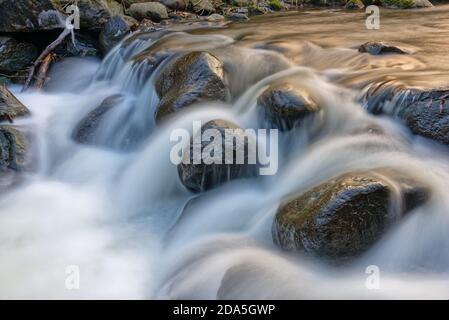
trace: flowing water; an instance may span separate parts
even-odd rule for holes
[[[172,30],[131,36],[101,61],[93,59],[67,59],[55,66],[46,92],[19,93],[19,88],[12,88],[34,116],[15,122],[29,131],[33,139],[33,170],[25,175],[23,182],[0,196],[0,298],[206,298],[286,298],[449,298],[449,154],[446,147],[413,135],[401,124],[389,118],[369,115],[359,99],[372,83],[404,83],[410,86],[435,87],[449,85],[449,5],[429,9],[381,12],[381,30],[366,30],[364,14],[339,10],[314,10],[257,17],[246,23],[212,26],[199,23],[178,26]],[[343,172],[380,167],[400,168],[429,186],[432,192],[430,200],[389,229],[379,242],[361,257],[343,266],[331,266],[299,254],[286,254],[273,245],[271,231],[274,215],[281,200],[290,193],[304,191],[320,182]],[[227,119],[247,128],[258,126],[255,110],[257,96],[271,83],[287,79],[305,88],[324,109],[318,134],[312,136],[303,131],[280,135],[280,169],[276,175],[235,181],[198,197],[191,194],[180,184],[176,167],[170,161],[170,133],[177,128],[192,130],[192,120]],[[226,103],[212,103],[184,112],[161,126],[154,123],[154,112],[159,100],[153,86],[154,79],[171,55],[192,50],[208,50],[225,62],[232,99]],[[84,116],[112,94],[121,94],[123,98],[95,133],[95,145],[83,145],[72,140],[72,131]],[[383,40],[397,42],[411,51],[411,55],[372,56],[358,53],[356,47],[369,40]],[[67,290],[66,285],[67,266],[79,266],[81,290]],[[366,267],[373,264],[380,268],[380,289],[368,291]],[[145,55],[161,61],[158,66],[147,61]],[[382,134],[374,134],[370,128],[381,128]]]

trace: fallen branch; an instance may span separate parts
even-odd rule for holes
[[[72,33],[72,30],[66,27],[56,40],[46,47],[46,48],[37,59],[30,68],[29,71],[28,77],[26,81],[22,90],[22,92],[23,92],[29,88],[34,77],[35,71],[38,66],[43,62],[45,58],[55,50],[62,42],[66,37]]]
[[[45,83],[47,76],[48,71],[51,64],[54,60],[55,59],[55,55],[51,53],[44,58],[40,67],[34,87],[40,91],[43,87]]]

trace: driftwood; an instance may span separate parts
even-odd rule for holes
[[[49,55],[59,46],[66,37],[72,33],[72,30],[66,27],[56,40],[46,47],[46,48],[37,59],[30,68],[29,71],[28,77],[26,81],[22,90],[22,92],[26,90],[30,87],[31,83],[33,80],[36,70],[37,67],[46,60]],[[51,61],[47,61],[48,65],[46,67],[48,71],[49,64],[52,62]]]

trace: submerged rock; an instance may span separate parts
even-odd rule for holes
[[[263,118],[267,120],[271,123],[272,127],[285,131],[289,130],[300,124],[303,120],[318,113],[321,109],[306,91],[291,84],[283,83],[271,87],[265,90],[259,97],[257,103],[258,107]]]
[[[379,41],[370,41],[363,44],[359,47],[358,51],[362,53],[366,52],[372,55],[378,55],[391,53],[404,54],[408,54],[409,52],[405,49],[399,47],[385,42]]]
[[[29,110],[9,91],[5,85],[0,84],[0,122],[12,122],[17,117],[26,116],[30,114]]]
[[[13,73],[19,70],[22,70],[26,68],[31,65],[38,56],[38,52],[36,47],[32,44],[25,42],[20,42],[10,37],[0,37],[0,73],[9,74]]]
[[[142,20],[148,18],[155,22],[159,22],[164,19],[168,19],[168,13],[166,8],[163,4],[156,2],[146,2],[142,3],[135,3],[131,5],[127,12],[131,16],[138,20]]]
[[[157,93],[161,99],[156,112],[156,120],[159,122],[165,117],[173,113],[194,103],[204,101],[225,100],[228,95],[228,89],[225,83],[225,75],[223,63],[219,59],[207,52],[190,52],[169,63],[162,71],[155,84]]]
[[[362,253],[381,237],[386,228],[402,215],[425,202],[429,195],[428,189],[419,182],[405,175],[389,170],[379,170],[366,172],[348,173],[329,180],[294,198],[283,203],[278,210],[273,227],[273,238],[275,243],[282,248],[291,251],[303,251],[309,254],[334,260],[340,260],[354,257]],[[396,202],[402,200],[402,205],[395,209],[400,212],[392,212],[390,205],[393,198]]]
[[[104,119],[104,117],[120,103],[123,101],[123,96],[119,95],[114,95],[107,98],[96,108],[92,111],[87,114],[79,123],[74,130],[72,134],[72,138],[76,141],[80,143],[90,144],[94,142],[93,139],[94,134],[101,124]]]
[[[229,121],[219,120],[214,120],[206,123],[201,129],[201,136],[207,129],[212,129],[217,133],[221,134],[221,140],[202,141],[201,146],[201,152],[205,153],[208,157],[204,158],[199,154],[200,159],[195,158],[193,139],[191,141],[189,149],[185,149],[183,155],[183,163],[178,165],[178,171],[181,182],[188,189],[196,193],[204,192],[233,180],[255,176],[257,168],[256,164],[249,163],[248,152],[255,152],[255,143],[249,143],[255,141],[255,137],[248,137],[244,134],[244,130]],[[232,148],[232,154],[226,154],[226,143]],[[235,140],[231,137],[226,135],[226,130],[232,130]],[[221,160],[221,164],[215,163],[214,156]],[[214,154],[217,149],[221,154]],[[238,159],[237,154],[244,155]],[[195,164],[195,160],[200,163]],[[231,162],[227,165],[225,162]]]

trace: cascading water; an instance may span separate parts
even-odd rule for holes
[[[357,23],[343,13],[311,11],[285,17],[257,18],[252,23],[220,28],[193,28],[129,37],[103,60],[69,59],[54,67],[46,92],[19,93],[19,88],[11,88],[32,113],[32,117],[19,120],[16,124],[27,128],[33,135],[33,169],[18,186],[0,196],[0,298],[248,298],[252,299],[343,298],[449,298],[449,199],[446,194],[449,184],[449,155],[445,147],[413,135],[402,125],[388,118],[369,115],[357,101],[371,81],[394,75],[403,80],[443,82],[446,71],[419,57],[370,57],[359,55],[347,41],[364,35],[346,32]],[[383,167],[398,168],[429,185],[431,198],[388,230],[368,252],[345,266],[330,266],[300,254],[285,254],[273,244],[271,229],[278,204],[290,193],[304,191],[339,173]],[[272,83],[286,79],[306,89],[324,109],[316,125],[320,129],[314,136],[300,130],[281,134],[279,172],[273,176],[237,180],[198,196],[191,194],[180,184],[177,169],[170,161],[170,133],[179,127],[192,131],[192,120],[227,119],[245,128],[259,128],[256,107],[257,96]],[[232,99],[225,103],[207,103],[199,108],[183,111],[157,127],[153,116],[159,101],[153,82],[163,66],[178,53],[205,49],[225,62]],[[73,140],[72,132],[82,118],[112,95],[121,95],[122,101],[106,115],[91,144],[80,144]],[[80,290],[68,291],[64,284],[66,266],[77,265],[81,272]],[[367,290],[365,268],[376,264],[382,271],[382,287],[378,290]],[[449,25],[443,21],[422,29],[421,39],[429,35],[428,27],[446,31],[433,41],[448,37]],[[382,19],[387,28],[397,28],[397,20],[387,17]],[[445,61],[437,52],[431,52],[437,61]],[[432,13],[436,18],[443,13],[436,9]],[[382,134],[372,134],[373,127]]]

